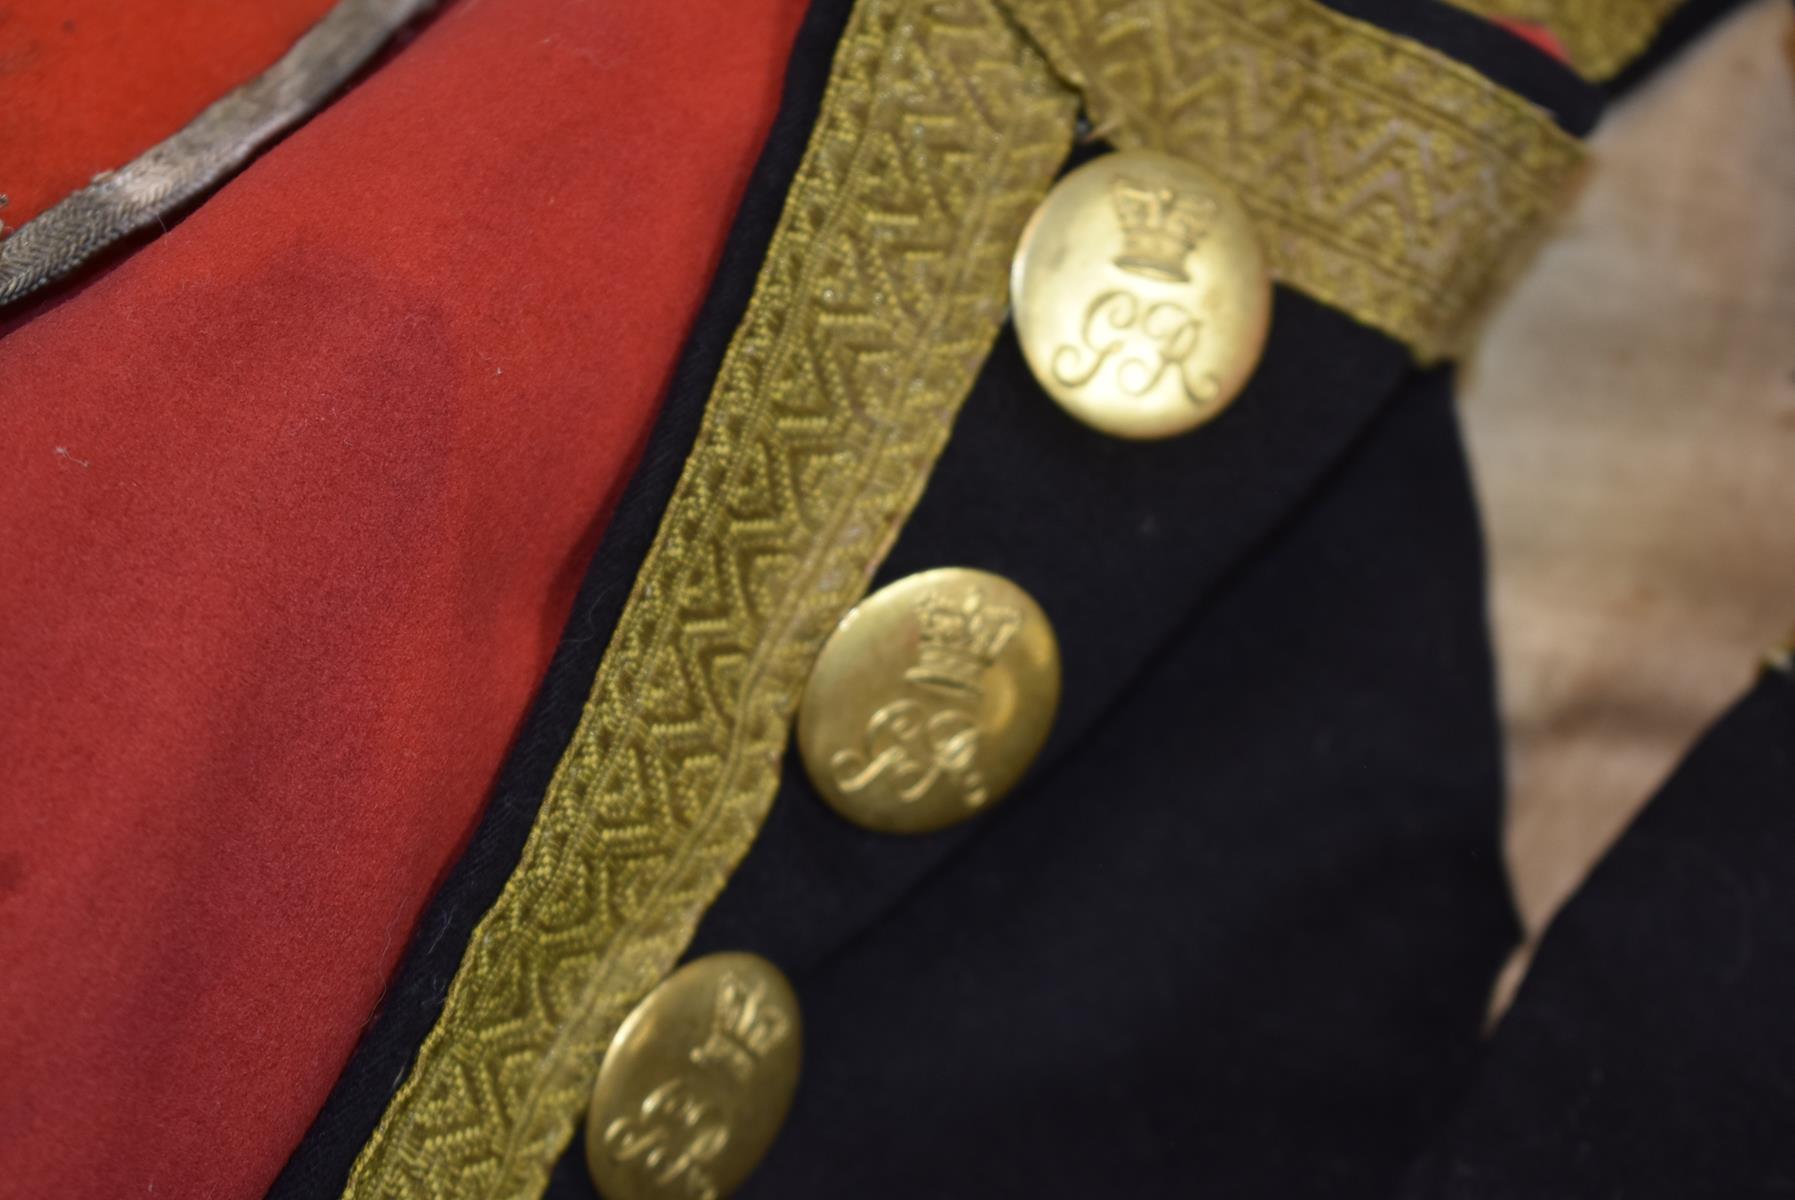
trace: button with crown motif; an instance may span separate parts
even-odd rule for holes
[[[1193,163],[1154,152],[1126,151],[1102,156],[1066,174],[1050,191],[1023,232],[1012,268],[1011,295],[1016,332],[1025,357],[1040,385],[1075,417],[1104,432],[1128,438],[1160,438],[1184,432],[1216,416],[1235,398],[1257,366],[1269,330],[1272,292],[1268,270],[1251,217],[1225,182]]]
[[[883,833],[928,832],[963,821],[994,804],[1023,777],[1050,730],[1060,694],[1060,654],[1049,620],[1031,596],[1006,578],[973,569],[945,568],[919,573],[890,584],[862,601],[841,621],[823,646],[800,703],[797,740],[808,774],[827,802],[851,822]]]
[[[586,1126],[587,1161],[596,1190],[607,1200],[714,1200],[734,1191],[761,1160],[781,1126],[795,1090],[801,1058],[801,1022],[796,997],[788,981],[772,963],[752,954],[726,953],[699,958],[678,969],[652,990],[620,1025],[601,1062]]]

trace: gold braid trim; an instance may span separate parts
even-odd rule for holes
[[[1655,35],[1683,0],[1448,0],[1453,4],[1488,19],[1537,25],[1551,32],[1563,47],[1573,67],[1589,80],[1604,81],[1615,76],[1647,48]]]
[[[354,1168],[345,1195],[356,1200],[518,1200],[539,1195],[586,1102],[603,1048],[626,1013],[671,967],[757,832],[775,791],[792,711],[822,639],[862,593],[915,503],[1004,318],[1008,265],[1020,230],[1069,152],[1079,92],[1125,145],[1164,145],[1234,175],[1265,227],[1283,278],[1424,350],[1438,346],[1510,234],[1534,215],[1573,153],[1543,115],[1427,50],[1323,10],[1315,0],[1187,0],[1148,4],[1012,3],[1055,67],[993,0],[859,0],[837,52],[825,98],[746,314],[723,361],[699,433],[517,868],[473,935],[435,1028]]]
[[[1060,73],[1080,90],[1099,132],[1120,147],[1160,149],[1205,165],[1230,180],[1258,221],[1275,278],[1405,342],[1425,362],[1462,350],[1475,320],[1527,233],[1557,207],[1582,156],[1580,146],[1541,110],[1436,52],[1305,0],[1003,0]]]
[[[917,497],[1003,321],[1008,260],[1022,227],[1069,151],[1076,103],[984,0],[860,0],[839,48],[823,106],[746,314],[722,365],[702,426],[516,872],[473,936],[438,1023],[351,1175],[348,1197],[535,1197],[587,1101],[602,1049],[628,1010],[672,965],[757,831],[775,790],[790,716],[820,642],[862,592]]]

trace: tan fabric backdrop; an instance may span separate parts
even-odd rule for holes
[[[1787,0],[1760,0],[1723,25],[1612,114],[1594,140],[1592,174],[1554,237],[1495,313],[1465,380],[1464,409],[1491,541],[1495,624],[1510,752],[1509,851],[1521,912],[1536,932],[1705,726],[1749,683],[1762,652],[1795,625],[1795,92],[1786,45],[1792,15]]]

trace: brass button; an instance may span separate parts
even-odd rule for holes
[[[798,743],[807,771],[822,796],[848,820],[876,831],[899,833],[932,831],[965,820],[1001,798],[1020,780],[1047,737],[1060,695],[1060,659],[1051,624],[1031,596],[1003,577],[972,569],[948,568],[919,573],[889,585],[861,602],[840,623],[823,646],[799,708]]]
[[[1216,416],[1241,390],[1258,362],[1269,329],[1272,293],[1268,269],[1249,214],[1222,179],[1192,163],[1157,153],[1130,151],[1103,156],[1067,174],[1053,187],[1022,234],[1010,281],[1015,325],[1023,352],[1040,385],[1076,418],[1107,433],[1130,438],[1160,438],[1184,432]]]
[[[705,956],[674,971],[642,1001],[618,1028],[601,1064],[587,1123],[587,1161],[592,1178],[604,1200],[704,1200],[725,1196],[737,1188],[763,1157],[784,1120],[796,1087],[801,1055],[801,1024],[795,993],[781,972],[766,960],[751,954],[730,953]]]

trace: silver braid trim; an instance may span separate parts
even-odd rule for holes
[[[180,130],[124,166],[104,174],[24,224],[0,244],[0,308],[68,274],[111,243],[156,223],[237,172],[264,145],[314,112],[402,26],[431,6],[435,0],[341,0],[263,74],[215,102]]]

